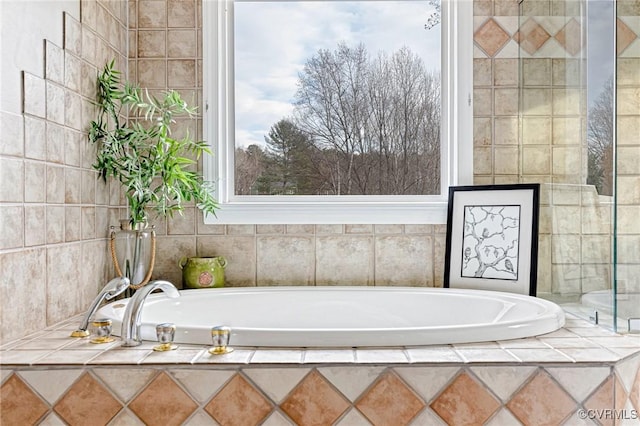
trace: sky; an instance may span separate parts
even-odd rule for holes
[[[298,73],[303,70],[305,62],[321,49],[334,50],[340,42],[346,42],[348,46],[355,46],[360,42],[364,43],[371,57],[376,57],[380,50],[390,54],[405,46],[424,59],[427,69],[440,72],[440,25],[428,31],[423,27],[434,10],[433,6],[427,1],[235,1],[234,6],[235,98],[236,146],[246,147],[251,144],[264,145],[264,138],[273,124],[292,113],[292,101],[295,95]]]
[[[588,102],[590,107],[596,101],[608,79],[613,75],[615,55],[614,40],[614,27],[615,23],[614,14],[614,0],[589,0],[587,3],[587,15],[588,19],[587,34],[587,54]]]

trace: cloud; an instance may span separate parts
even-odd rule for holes
[[[292,112],[291,104],[297,88],[298,74],[303,68],[306,61],[321,49],[335,50],[339,42],[346,42],[349,46],[363,42],[374,58],[380,50],[390,53],[406,46],[423,58],[429,69],[440,71],[440,26],[428,31],[423,28],[434,8],[426,1],[370,1],[364,2],[336,1],[248,1],[234,3],[234,47],[236,119],[236,146],[246,146],[251,143],[264,143],[264,136],[272,125]]]

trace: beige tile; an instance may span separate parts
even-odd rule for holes
[[[65,227],[64,225],[65,236],[64,238],[66,242],[75,241],[79,241],[82,237],[82,229],[80,225],[82,218],[82,210],[80,206],[76,207],[65,207]]]
[[[65,198],[64,202],[67,204],[79,204],[81,201],[81,187],[82,181],[81,179],[82,173],[80,169],[66,168],[64,169],[65,179]]]
[[[493,95],[491,89],[474,89],[473,94],[473,101],[474,117],[481,116],[492,116],[493,112]]]
[[[542,145],[547,145],[551,143],[551,117],[524,117],[522,120],[522,132],[523,144]]]
[[[82,58],[89,63],[86,65],[96,65],[96,34],[90,29],[86,26],[83,26],[82,31]]]
[[[64,127],[58,125],[51,122],[47,122],[46,127],[46,152],[47,160],[51,163],[63,164],[65,159],[65,136]]]
[[[168,218],[167,223],[167,231],[168,235],[193,235],[195,232],[195,227],[196,207],[186,207],[182,212],[182,214],[175,214],[173,218]]]
[[[82,43],[82,39],[81,26],[80,22],[75,19],[68,13],[64,13],[64,49],[77,55],[81,55]]]
[[[27,72],[23,72],[23,112],[32,115],[43,118],[46,118],[46,85],[45,80]]]
[[[519,138],[519,125],[517,117],[502,117],[494,119],[495,137],[494,143],[501,145],[517,145]]]
[[[569,145],[578,143],[581,141],[576,136],[581,134],[581,127],[582,129],[581,119],[576,117],[554,117],[552,121],[552,126],[553,136],[552,140],[554,145]]]
[[[194,58],[197,54],[197,32],[194,30],[169,30],[167,33],[167,53],[169,58]]]
[[[346,224],[344,228],[345,235],[346,234],[371,234],[373,231],[373,225],[367,224]]]
[[[328,225],[315,225],[316,233],[319,234],[342,234],[344,231],[344,226],[342,225],[330,225],[326,224]]]
[[[68,370],[27,371],[23,371],[19,373],[20,377],[42,396],[48,403],[53,405],[68,389],[78,378],[82,374],[82,370],[76,369]]]
[[[530,116],[534,115],[541,116],[547,116],[551,115],[551,89],[539,89],[522,89],[523,103],[523,107],[522,114],[525,116]]]
[[[583,111],[583,100],[580,89],[553,89],[553,98],[552,107],[554,115],[580,115]]]
[[[96,368],[93,371],[109,388],[120,400],[126,403],[143,389],[157,373],[154,369],[134,368],[120,368],[116,369],[112,368]]]
[[[81,219],[82,233],[82,237],[84,240],[96,238],[95,219],[95,207],[82,207],[81,212],[82,217]]]
[[[24,163],[21,159],[4,158],[0,158],[0,182],[4,183],[0,187],[0,202],[22,202],[24,199],[25,181],[24,183],[25,175],[24,176],[25,167]]]
[[[21,156],[25,153],[24,138],[24,115],[15,114],[0,111],[0,154],[16,156]]]
[[[167,80],[169,87],[175,88],[190,87],[194,87],[196,84],[196,65],[195,60],[167,60]]]
[[[81,263],[77,260],[81,258],[82,250],[80,244],[72,244],[68,245],[51,247],[47,249],[47,279],[46,283],[47,293],[47,324],[53,324],[68,318],[76,314],[86,307],[80,306],[79,299],[79,295],[75,288],[75,284],[81,275]],[[60,283],[68,283],[67,287]]]
[[[24,242],[25,246],[31,246],[46,244],[45,223],[45,207],[38,205],[26,205],[24,209],[25,215],[25,231]]]
[[[6,342],[23,336],[41,329],[43,324],[46,324],[46,301],[45,272],[46,258],[44,249],[28,249],[15,252],[0,254],[0,265],[4,272],[5,279],[0,281],[0,299],[12,301],[3,305],[0,314],[0,340]],[[28,291],[20,291],[20,285],[29,282],[40,283],[41,285],[35,286]],[[5,215],[5,208],[0,208],[3,217],[10,217]],[[2,357],[3,362],[8,362],[5,353]],[[4,244],[7,234],[3,232],[5,236],[2,240]]]
[[[554,86],[579,86],[582,82],[582,68],[581,61],[577,59],[558,59],[554,58],[552,61],[552,81]]]
[[[516,390],[534,373],[537,367],[531,366],[477,366],[471,367],[471,371],[477,376],[500,398],[503,403],[508,401]]]
[[[80,94],[67,90],[66,89],[64,99],[64,104],[65,118],[64,122],[66,126],[72,128],[76,130],[81,130],[85,127],[85,123],[82,122],[82,111],[81,113],[82,105]]]
[[[144,0],[140,0],[138,3],[138,8],[137,23],[139,28],[162,28],[167,26],[167,9],[166,2],[162,1]]]
[[[315,229],[314,225],[308,224],[310,225],[302,225],[293,224],[289,225],[285,225],[285,232],[288,234],[295,234],[312,235],[315,233]]]
[[[166,58],[167,48],[166,31],[142,30],[137,31],[137,56],[141,58]]]
[[[78,57],[73,55],[66,52],[65,57],[65,86],[69,89],[76,92],[80,92],[82,85],[81,77],[82,75],[82,61]]]
[[[491,174],[493,171],[493,150],[489,147],[474,147],[474,174]]]
[[[492,86],[492,60],[488,58],[475,58],[473,61],[473,69],[474,87],[487,86]]]
[[[523,173],[528,175],[537,174],[549,174],[551,170],[550,148],[547,146],[526,146],[522,148],[523,162]]]
[[[309,372],[307,368],[246,368],[242,370],[271,400],[278,404],[282,402],[287,395],[292,391]]]
[[[581,171],[581,149],[578,147],[554,147],[552,150],[553,161],[552,159],[552,171],[554,175],[570,175],[579,176]]]
[[[87,142],[85,134],[66,127],[64,135],[65,141],[64,140],[65,151],[64,156],[66,165],[78,167],[82,166],[82,147]]]
[[[171,375],[181,383],[198,402],[203,403],[207,401],[218,392],[235,373],[233,370],[229,371],[215,370],[189,370],[182,369],[171,371]]]
[[[518,86],[519,80],[519,65],[517,59],[494,59],[494,68],[495,70],[493,78],[494,84],[497,86]]]
[[[549,86],[551,82],[551,59],[543,58],[540,59],[536,58],[525,58],[522,60],[523,86]]]
[[[45,39],[45,78],[62,85],[64,82],[64,51],[59,47],[53,43]]]
[[[321,285],[325,284],[338,285],[371,285],[373,281],[374,254],[373,249],[373,237],[363,236],[318,236],[316,240],[316,284]]]
[[[91,204],[95,203],[96,197],[96,188],[97,178],[96,171],[88,170],[83,170],[81,180],[81,197],[82,203],[87,204]]]
[[[478,117],[474,119],[474,146],[487,146],[492,144],[493,138],[492,122],[491,118],[484,118]]]
[[[143,87],[164,89],[167,83],[166,66],[166,62],[163,60],[138,60],[138,78],[139,84]],[[152,2],[142,2],[145,3],[154,3]]]
[[[256,286],[256,239],[252,236],[247,236],[235,235],[233,236],[198,236],[197,241],[197,254],[200,256],[213,256],[220,255],[225,257],[228,262],[227,268],[225,269],[226,281],[227,286]]]
[[[64,241],[65,229],[65,208],[62,206],[50,206],[52,205],[46,207],[46,242],[49,244],[59,243]]]
[[[314,241],[312,237],[274,236],[257,236],[257,285],[311,285],[314,281],[314,265],[315,261],[314,250]]]
[[[494,170],[495,174],[518,174],[519,170],[519,151],[517,147],[497,147],[494,149],[495,153],[495,163]]]
[[[48,81],[46,83],[46,116],[47,120],[60,124],[64,124],[65,116],[65,108],[64,87]]]
[[[35,159],[46,160],[46,122],[37,118],[25,116],[24,121],[24,136],[25,140],[24,147],[25,157]]]
[[[195,0],[167,0],[168,22],[168,26],[171,28],[196,28],[196,5]]]
[[[433,273],[432,262],[423,260],[432,259],[432,238],[428,236],[417,236],[400,235],[396,236],[376,236],[375,241],[375,285],[425,286],[430,282]]]
[[[283,234],[285,230],[285,225],[256,225],[256,234]]]

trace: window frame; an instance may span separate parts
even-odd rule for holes
[[[204,180],[215,181],[215,195],[221,207],[215,215],[205,215],[204,222],[208,224],[446,224],[448,186],[472,184],[473,179],[472,83],[473,79],[473,0],[442,0],[442,51],[441,86],[442,107],[441,150],[441,195],[397,195],[319,196],[305,195],[283,196],[238,196],[234,194],[234,161],[235,141],[234,137],[233,48],[233,0],[203,0],[203,21],[202,34],[203,56],[203,131],[205,140],[209,141],[214,155],[205,157],[203,161]]]

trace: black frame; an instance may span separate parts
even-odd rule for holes
[[[540,184],[533,183],[523,184],[489,185],[458,186],[449,188],[444,277],[444,287],[472,288],[512,292],[523,294],[527,294],[527,288],[529,296],[536,296],[537,286],[537,270],[539,215]],[[475,200],[482,200],[482,207],[511,206],[518,206],[518,253],[522,250],[527,256],[519,256],[516,271],[516,279],[475,277],[462,276],[462,259],[464,255],[469,260],[469,252],[463,254],[464,220],[464,209],[460,218],[461,210],[475,205],[464,205],[464,198]],[[505,197],[509,195],[509,191],[515,191],[512,196],[525,202],[520,204],[511,202]],[[459,274],[453,274],[452,267],[457,270],[460,265]],[[508,264],[506,269],[513,271],[513,264]],[[521,269],[529,273],[517,274]],[[531,234],[520,235],[528,230]],[[530,211],[522,209],[529,206]],[[456,240],[452,241],[455,236]]]

